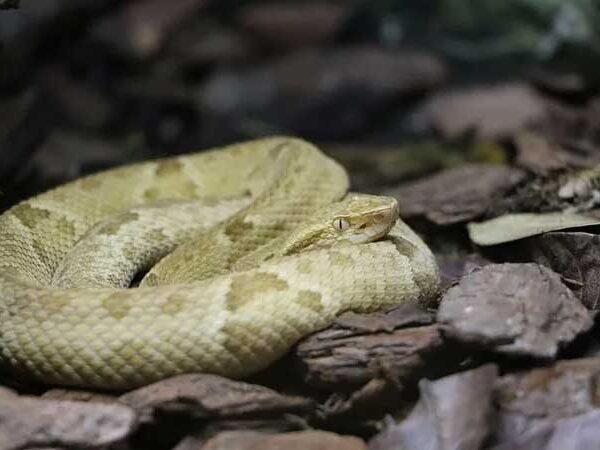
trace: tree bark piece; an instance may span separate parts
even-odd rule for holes
[[[438,321],[445,335],[464,343],[468,343],[501,353],[542,358],[554,358],[560,347],[570,342],[579,334],[588,330],[593,324],[591,315],[572,292],[562,282],[559,276],[546,267],[531,263],[527,264],[492,264],[463,277],[459,284],[450,288],[443,297],[438,312]]]
[[[449,376],[433,382],[424,380],[419,383],[421,399],[410,415],[398,424],[392,424],[369,442],[369,450],[456,450],[479,450],[483,442],[491,431],[493,420],[492,395],[494,382],[497,375],[497,368],[493,365],[486,365],[473,370]]]
[[[438,225],[449,225],[475,219],[483,215],[491,207],[491,199],[502,196],[525,178],[525,172],[506,166],[487,164],[468,164],[460,167],[449,169],[436,174],[404,185],[386,192],[400,200],[402,217],[411,218],[423,216],[430,221]]]
[[[513,440],[517,436],[527,434],[533,430],[566,418],[572,417],[589,412],[600,407],[600,394],[597,389],[598,380],[600,380],[600,357],[560,361],[553,366],[531,370],[526,372],[506,375],[497,380],[495,391],[495,399],[499,412],[495,440],[500,442]]]
[[[231,380],[219,376],[206,374],[188,374],[174,377],[146,386],[128,393],[120,397],[120,401],[130,406],[143,414],[151,414],[155,412],[192,412],[195,418],[210,418],[227,419],[254,418],[267,415],[278,416],[284,413],[295,412],[308,412],[312,407],[312,401],[301,397],[285,396],[265,387]]]
[[[425,355],[441,348],[443,343],[437,325],[421,326],[399,329],[408,325],[430,323],[432,319],[431,315],[407,305],[385,314],[360,315],[352,314],[341,316],[334,326],[305,338],[297,347],[295,355],[301,362],[305,371],[305,382],[311,385],[336,391],[356,388],[376,378],[406,379],[425,365]]]
[[[131,408],[115,402],[111,404],[103,403],[42,399],[18,395],[3,388],[0,392],[0,450],[15,450],[27,447],[62,446],[69,447],[92,447],[106,445],[120,441],[133,432],[137,422],[136,414]]]
[[[333,433],[322,431],[311,431],[295,432],[271,435],[261,433],[241,431],[222,432],[205,443],[201,448],[203,450],[327,450],[331,449],[342,450],[367,450],[366,445],[358,438],[351,436],[341,436]]]

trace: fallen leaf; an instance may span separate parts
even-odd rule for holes
[[[589,310],[596,310],[600,308],[600,235],[582,232],[550,232],[542,235],[533,237],[523,242],[519,250],[528,256],[527,258],[550,268],[562,276],[564,281],[580,299]]]
[[[523,213],[507,214],[493,219],[478,223],[472,222],[467,225],[470,239],[476,244],[482,246],[490,246],[509,242],[552,231],[596,225],[600,225],[600,219],[579,214],[563,213],[558,212],[554,213]]]

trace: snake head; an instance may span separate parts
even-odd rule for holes
[[[389,232],[399,217],[399,211],[396,199],[386,196],[378,196],[363,194],[351,194],[346,199],[333,205],[334,213],[330,226],[333,230],[331,234],[337,243],[363,244],[374,241],[383,237]]]
[[[398,203],[394,198],[385,196],[377,196],[365,194],[350,194],[345,199],[331,204],[318,211],[311,219],[304,223],[286,239],[286,243],[282,247],[281,255],[287,255],[305,251],[332,247],[342,245],[352,245],[368,243],[384,237],[392,228],[399,216]]]

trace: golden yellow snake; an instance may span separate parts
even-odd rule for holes
[[[0,216],[0,365],[16,376],[49,384],[118,389],[130,388],[185,372],[208,372],[238,378],[265,368],[303,337],[330,324],[339,313],[350,310],[364,312],[385,308],[410,300],[428,302],[436,295],[438,275],[434,258],[424,242],[397,218],[397,205],[389,198],[347,194],[348,178],[344,169],[309,143],[295,138],[274,137],[189,155],[130,165],[76,180],[18,204]],[[138,288],[127,288],[136,273],[150,269]]]

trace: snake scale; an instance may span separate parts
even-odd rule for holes
[[[331,324],[343,311],[370,312],[408,301],[430,302],[435,296],[439,279],[435,260],[423,241],[397,217],[398,209],[394,199],[347,193],[349,182],[344,168],[306,141],[289,137],[272,137],[193,154],[132,164],[78,179],[15,205],[0,216],[0,367],[16,378],[57,385],[113,389],[129,389],[181,373],[209,372],[239,379],[263,369],[287,352],[299,339]],[[146,272],[138,287],[130,287],[135,275]]]

